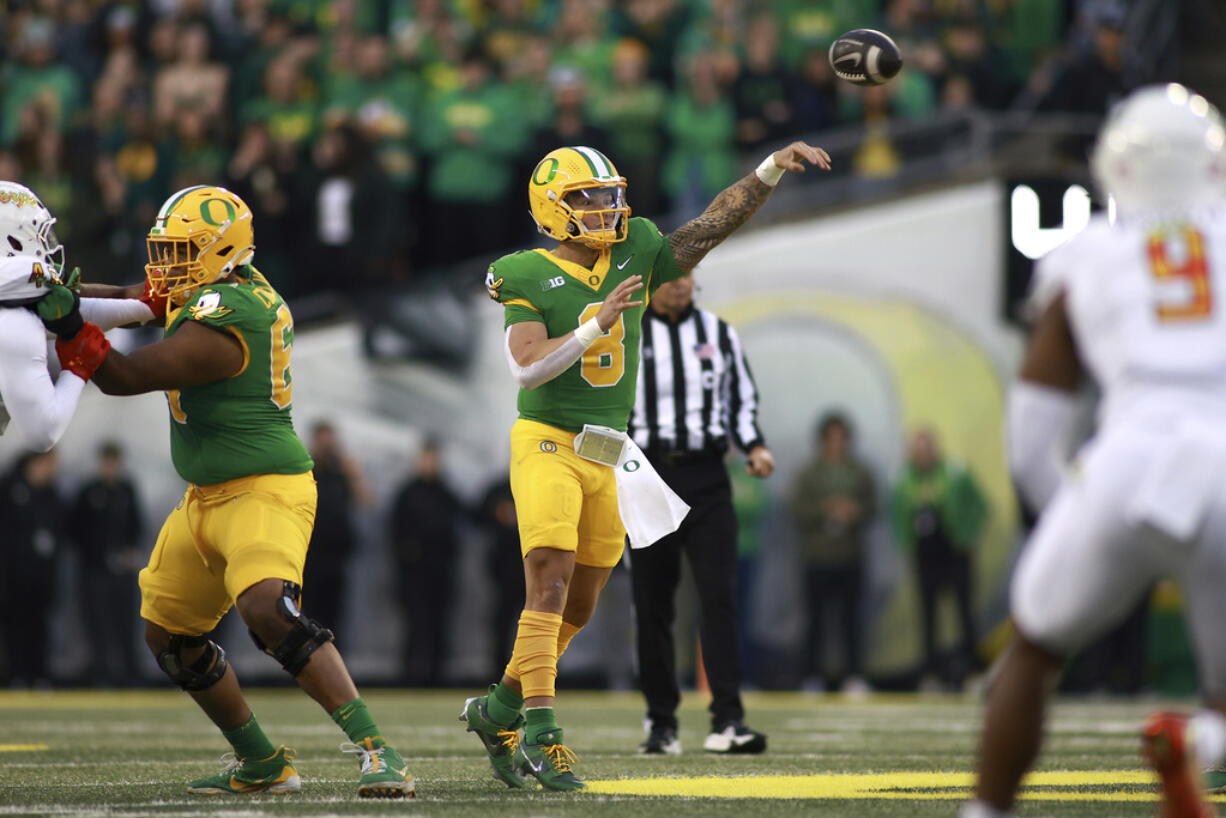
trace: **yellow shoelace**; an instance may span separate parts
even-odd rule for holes
[[[553,766],[559,773],[571,771],[572,766],[577,763],[578,759],[576,754],[568,748],[563,745],[551,745],[543,748],[544,753],[550,760]]]
[[[497,734],[503,745],[507,748],[510,753],[514,753],[518,746],[520,739],[518,731],[512,730],[500,730]]]

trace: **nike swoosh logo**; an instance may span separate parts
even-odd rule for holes
[[[622,262],[616,266],[619,271],[623,270],[635,256],[637,254],[632,254]]]
[[[735,735],[730,737],[731,741],[738,746],[746,744],[753,740],[754,737],[750,735],[742,736],[737,736]]]

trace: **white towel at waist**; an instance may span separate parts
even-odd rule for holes
[[[638,446],[627,436],[615,473],[619,513],[628,534],[632,549],[644,548],[678,529],[690,508],[661,478]]]

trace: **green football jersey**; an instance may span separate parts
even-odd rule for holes
[[[241,267],[237,283],[214,284],[198,291],[168,322],[166,336],[172,335],[187,321],[194,321],[218,331],[230,333],[239,340],[244,352],[244,366],[237,375],[212,383],[167,392],[171,415],[171,450],[174,466],[182,478],[197,485],[209,485],[257,474],[299,474],[309,471],[314,463],[293,428],[291,417],[292,383],[290,356],[293,338],[293,320],[288,306],[254,267]]]
[[[492,298],[504,305],[506,327],[525,320],[545,323],[549,337],[563,336],[595,316],[603,302],[617,285],[633,274],[643,276],[645,303],[659,286],[684,274],[675,260],[669,242],[649,219],[631,218],[626,239],[603,251],[591,269],[555,257],[547,250],[525,251],[506,256],[490,265],[486,283]],[[627,310],[569,369],[535,389],[520,389],[518,399],[519,416],[577,433],[587,423],[625,430],[634,402],[640,353],[641,319],[646,305]]]

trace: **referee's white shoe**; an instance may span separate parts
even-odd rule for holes
[[[743,722],[737,721],[718,725],[707,737],[704,743],[704,750],[711,753],[730,754],[756,754],[765,751],[767,744],[767,735],[748,728]]]

